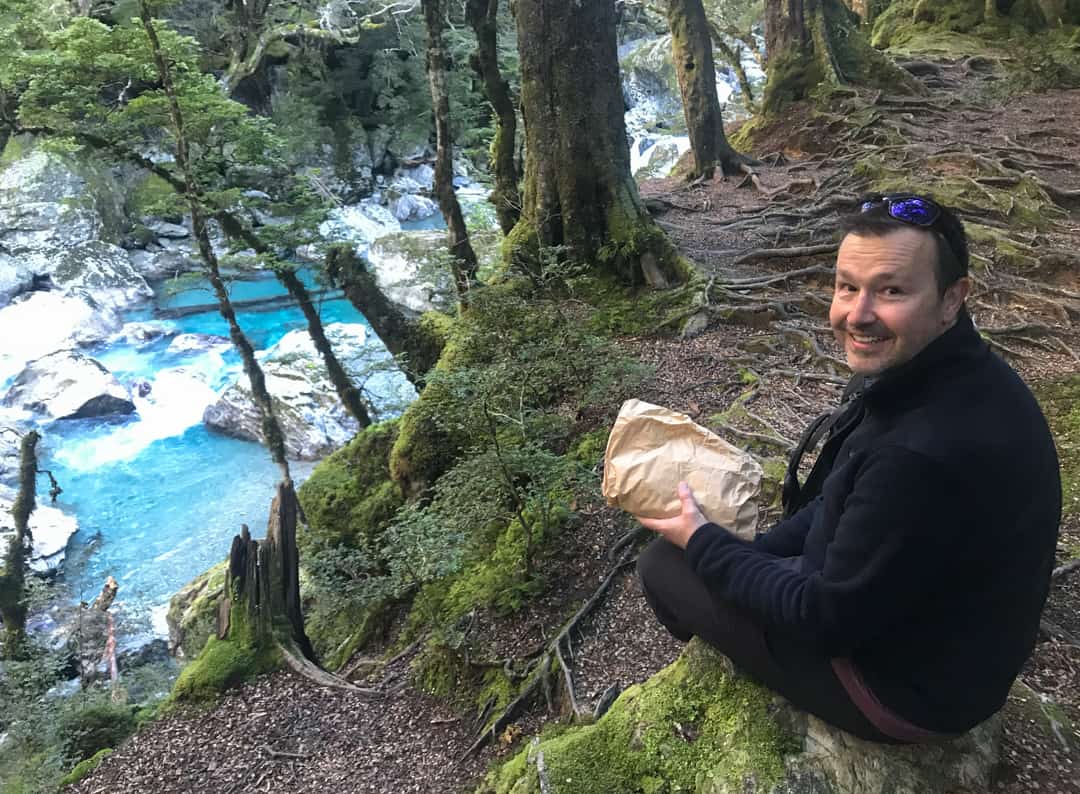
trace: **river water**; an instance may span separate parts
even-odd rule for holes
[[[120,585],[116,608],[124,634],[131,642],[166,633],[164,616],[170,596],[196,575],[226,557],[233,536],[245,522],[257,538],[263,536],[270,503],[279,474],[262,445],[213,433],[202,424],[202,412],[224,387],[243,376],[238,355],[228,344],[185,352],[169,351],[171,335],[148,343],[121,342],[87,350],[124,384],[146,384],[151,388],[145,398],[136,397],[137,413],[119,420],[78,420],[52,423],[46,430],[40,466],[51,470],[64,490],[56,505],[79,519],[80,531],[71,539],[58,588],[68,600],[92,600],[110,574]],[[257,351],[269,348],[291,330],[307,326],[298,307],[262,311],[242,311],[239,320]],[[228,336],[227,324],[215,310],[164,321],[174,332]],[[205,288],[157,298],[153,307],[128,314],[127,322],[151,320],[158,309],[213,303],[213,295]],[[278,295],[284,291],[270,273],[254,279],[232,282],[231,296],[236,301]],[[362,315],[341,296],[321,303],[322,322],[366,323]],[[314,464],[297,463],[292,465],[296,480],[305,478]],[[48,481],[39,480],[39,504],[48,503]],[[50,622],[47,616],[40,616],[45,629]]]

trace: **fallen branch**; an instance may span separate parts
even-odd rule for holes
[[[715,427],[717,429],[747,440],[756,441],[778,447],[789,452],[796,445],[790,440],[751,431],[745,431],[727,424],[720,424]]]
[[[782,248],[761,249],[739,256],[734,260],[734,264],[740,264],[766,258],[789,258],[828,253],[832,253],[838,250],[839,245],[835,243]],[[812,268],[804,268],[803,270],[809,272],[831,272],[831,268],[819,266]]]
[[[726,282],[717,286],[722,288],[735,289],[751,289],[770,285],[803,276],[820,274],[827,275],[832,275],[833,267],[824,265],[814,265],[773,276],[739,279]],[[816,248],[823,248],[827,246],[806,246],[805,249]],[[835,251],[838,246],[832,245],[828,249]],[[742,263],[737,258],[736,264]]]

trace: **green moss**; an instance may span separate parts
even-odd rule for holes
[[[678,332],[683,322],[703,300],[704,281],[697,277],[681,287],[668,290],[655,290],[628,286],[609,276],[589,275],[572,279],[571,290],[574,296],[587,302],[592,308],[588,320],[589,327],[592,331],[607,335],[636,335],[656,332],[665,328]]]
[[[601,428],[579,436],[575,441],[568,454],[569,458],[588,468],[592,468],[601,462],[605,453],[609,435],[609,428]]]
[[[20,159],[27,153],[27,147],[22,136],[12,135],[8,139],[0,156],[0,170],[4,169],[8,166]]]
[[[80,782],[98,767],[105,758],[112,754],[113,750],[110,748],[104,748],[97,752],[91,757],[79,762],[71,771],[60,780],[59,784],[60,788]]]
[[[548,781],[556,781],[559,794],[609,792],[742,791],[753,778],[756,790],[767,791],[785,777],[784,756],[795,749],[789,736],[771,715],[772,694],[752,683],[734,676],[724,659],[695,640],[681,658],[643,684],[629,688],[596,724],[572,728],[521,753],[491,773],[477,791],[487,794],[517,794],[540,791],[534,758],[542,751]]]
[[[228,561],[223,561],[194,579],[171,598],[166,622],[180,634],[179,651],[184,658],[193,659],[202,650],[211,634],[216,630],[218,606],[223,595]]]
[[[238,685],[256,675],[276,669],[279,663],[277,652],[269,649],[253,649],[240,641],[230,639],[222,640],[212,636],[198,657],[183,669],[174,686],[169,699],[173,702],[203,702],[212,700],[225,690]]]
[[[1035,391],[1053,432],[1061,464],[1063,499],[1063,512],[1068,515],[1080,514],[1080,376],[1073,376],[1064,380],[1041,384]]]
[[[539,272],[540,266],[540,247],[539,236],[536,228],[522,217],[515,225],[511,232],[503,238],[502,247],[502,259],[508,265],[512,263],[533,272]]]
[[[298,497],[310,527],[315,535],[331,543],[344,543],[354,546],[361,545],[366,540],[377,536],[387,525],[404,500],[400,487],[392,479],[389,465],[390,451],[398,438],[402,420],[391,420],[365,428],[348,444],[323,460],[299,489]],[[302,534],[301,543],[306,542]]]
[[[180,205],[180,200],[176,191],[169,183],[162,178],[154,174],[148,174],[139,181],[129,195],[127,201],[128,213],[135,218],[151,215],[171,215],[178,212]]]
[[[421,374],[429,372],[436,364],[450,336],[453,325],[453,318],[439,311],[430,311],[423,314],[417,323],[411,326],[404,347],[411,352],[408,364],[411,370]]]
[[[810,53],[794,51],[784,51],[774,56],[771,62],[762,102],[762,116],[766,118],[774,118],[792,103],[807,98],[813,88],[819,84],[825,77],[818,61]],[[733,145],[739,147],[743,146],[743,137],[748,134],[740,131],[741,135],[732,140]]]

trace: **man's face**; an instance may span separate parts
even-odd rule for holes
[[[935,269],[937,251],[934,236],[923,230],[905,227],[881,236],[848,234],[842,242],[838,254],[834,297],[830,308],[830,323],[838,342],[844,347],[848,364],[856,374],[875,375],[908,361],[952,325],[968,291],[968,279],[962,279],[949,287],[943,297],[939,292]]]

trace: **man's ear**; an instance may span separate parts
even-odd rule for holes
[[[942,321],[944,325],[950,325],[954,322],[970,291],[971,285],[970,278],[962,277],[947,288],[943,297],[943,314]]]

